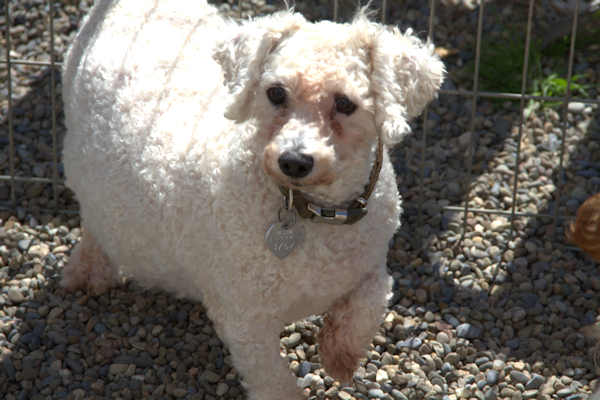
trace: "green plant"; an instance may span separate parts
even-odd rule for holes
[[[522,87],[525,47],[524,35],[513,29],[507,29],[496,39],[484,37],[481,44],[481,50],[479,74],[479,83],[480,90],[493,92],[514,93],[521,93]],[[567,69],[564,60],[570,49],[570,34],[560,39],[556,39],[548,46],[541,50],[541,39],[531,43],[529,51],[529,63],[528,67],[526,93],[539,96],[556,97],[565,97],[567,85],[566,73]],[[583,49],[593,43],[600,43],[600,29],[594,27],[579,33],[576,42],[576,49]],[[571,93],[589,97],[586,91],[591,85],[583,85],[578,83],[584,76],[575,73],[571,81]],[[542,65],[545,58],[554,58],[556,72],[546,77]],[[466,66],[465,70],[473,74],[474,70],[474,61]],[[557,102],[542,102],[541,106],[554,106]],[[593,17],[597,19],[600,15],[599,9]],[[498,106],[505,100],[496,100]],[[532,107],[534,102],[530,100],[528,108]],[[496,20],[500,24],[500,17],[496,14]]]
[[[483,90],[487,91],[515,93],[521,93],[525,48],[525,43],[518,33],[513,34],[508,34],[506,38],[495,41],[488,39],[484,39],[482,43],[480,62],[480,85]],[[529,57],[528,82],[532,82],[533,80],[541,75],[541,55],[535,50],[535,46],[531,46]]]
[[[493,41],[486,39],[482,42],[479,76],[481,90],[494,92],[513,93],[521,93],[525,50],[525,42],[518,33],[514,33],[501,40]],[[567,79],[561,76],[566,75],[566,68],[561,68],[561,73],[554,73],[546,77],[543,72],[542,65],[543,54],[538,49],[538,43],[532,43],[530,48],[526,93],[538,96],[555,97],[565,97],[567,87]],[[579,74],[574,74],[571,81],[571,94],[577,93],[585,97],[589,97],[585,90],[591,86],[577,83],[585,76]],[[557,102],[542,102],[542,105],[554,106]],[[474,72],[474,65],[470,63],[469,70]],[[533,106],[531,100],[529,107]]]
[[[533,95],[537,96],[552,97],[565,97],[567,92],[567,79],[560,77],[559,74],[553,74],[549,76],[533,80]],[[582,85],[576,82],[583,77],[579,74],[572,75],[571,86],[571,95],[577,93],[589,99],[589,96],[585,89],[590,88],[592,85]],[[542,108],[547,106],[551,107],[561,104],[561,102],[545,101],[541,101],[540,105]],[[527,116],[535,106],[535,100],[529,100],[526,110]]]
[[[555,97],[562,97],[566,95],[567,91],[567,79],[560,77],[559,74],[553,74],[540,80],[535,80],[533,86],[534,92],[533,94],[538,96]],[[583,77],[579,74],[572,75],[571,86],[571,93],[573,94],[578,93],[585,97],[590,97],[584,89],[590,88],[592,85],[582,85],[576,82]]]

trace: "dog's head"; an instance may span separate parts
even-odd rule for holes
[[[434,53],[432,43],[423,43],[408,32],[402,35],[397,29],[389,30],[382,25],[369,22],[363,9],[352,23],[342,25],[328,22],[310,24],[299,14],[283,12],[242,25],[236,34],[224,40],[217,46],[215,58],[222,66],[226,85],[231,95],[225,116],[239,123],[249,120],[256,126],[256,137],[264,170],[276,183],[335,201],[351,192],[361,191],[373,163],[373,150],[378,135],[388,147],[397,143],[410,130],[408,120],[420,114],[427,102],[433,99],[443,79],[444,66]]]

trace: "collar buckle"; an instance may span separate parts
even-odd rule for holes
[[[333,225],[340,225],[345,224],[348,218],[348,211],[344,209],[330,209],[322,208],[316,205],[311,203],[307,203],[307,208],[310,212],[314,214],[317,220],[315,222],[323,223]]]

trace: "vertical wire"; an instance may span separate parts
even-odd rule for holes
[[[464,213],[463,224],[463,237],[466,233],[467,227],[467,215],[469,207],[472,166],[474,146],[474,136],[475,126],[474,122],[476,111],[478,88],[480,61],[482,30],[482,26],[484,7],[485,1],[481,1],[478,19],[477,41],[474,80],[473,96],[472,103],[471,124],[470,137],[467,161],[467,176]]]
[[[381,14],[382,12],[381,20],[381,22],[384,26],[386,23],[387,3],[387,0],[383,0],[382,3]],[[430,37],[431,35],[431,30],[430,32]]]
[[[338,18],[338,9],[339,7],[338,0],[334,0],[333,20],[333,22],[337,22]]]
[[[48,16],[49,20],[50,40],[51,76],[50,82],[51,88],[52,125],[53,155],[53,182],[54,204],[54,210],[58,211],[58,170],[57,166],[58,162],[57,149],[56,115],[56,103],[55,80],[55,53],[54,30],[54,17],[53,0],[48,0],[49,6],[49,12]]]
[[[563,128],[558,173],[557,178],[555,207],[554,211],[552,236],[553,240],[556,238],[556,234],[558,219],[558,213],[562,183],[562,177],[564,157],[565,150],[566,134],[568,122],[568,106],[571,95],[571,85],[573,68],[576,37],[580,1],[577,0],[574,12],[569,57],[567,79],[567,85],[566,98],[563,104]]]
[[[517,193],[518,184],[519,166],[521,158],[521,146],[524,118],[523,113],[524,109],[528,70],[529,57],[533,11],[534,0],[530,0],[529,6],[527,28],[523,70],[522,75],[521,97],[520,104],[519,129],[518,132],[516,162],[514,173],[513,198],[511,214],[511,229],[509,234],[510,240],[512,240],[515,229],[514,229]]]
[[[418,215],[418,221],[419,225],[422,225],[422,207],[423,203],[424,181],[425,156],[426,152],[427,134],[427,129],[428,115],[429,105],[426,105],[424,112],[423,120],[422,145],[421,151],[420,172],[419,194]],[[429,36],[428,40],[432,40],[433,36],[433,24],[435,8],[435,0],[430,0]]]
[[[14,152],[14,145],[12,113],[12,86],[11,57],[10,53],[11,49],[11,39],[10,28],[11,28],[9,0],[5,1],[5,23],[6,33],[7,55],[7,69],[8,91],[8,117],[9,139],[9,150],[11,186],[11,203],[12,207],[16,207],[15,177]]]

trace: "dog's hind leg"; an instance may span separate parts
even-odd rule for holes
[[[359,365],[359,359],[366,357],[366,349],[381,324],[391,286],[391,279],[386,271],[385,266],[378,266],[374,271],[365,275],[358,285],[349,291],[330,306],[324,320],[324,325],[318,337],[319,345],[318,349],[321,359],[321,364],[331,377],[343,383],[350,383],[354,373]]]
[[[118,269],[102,249],[100,245],[92,234],[88,229],[84,229],[81,242],[72,251],[66,267],[62,271],[61,285],[68,291],[73,291],[81,290],[85,291],[90,295],[97,296],[116,286],[120,283],[121,279]]]
[[[235,365],[243,377],[243,384],[249,392],[248,400],[301,400],[306,399],[302,391],[296,384],[297,379],[287,367],[287,361],[280,356],[279,335],[284,326],[283,322],[275,318],[261,322],[229,317],[225,323],[218,318],[214,318],[218,333],[228,345]]]

